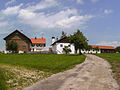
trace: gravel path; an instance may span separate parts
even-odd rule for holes
[[[119,87],[115,80],[113,79],[112,75],[112,71],[111,71],[109,63],[103,59],[100,58],[94,55],[86,55],[87,57],[84,63],[78,65],[74,68],[70,70],[67,70],[67,71],[52,75],[52,76],[44,80],[40,81],[36,83],[32,86],[26,88],[23,90],[119,90]]]

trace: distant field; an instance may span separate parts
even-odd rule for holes
[[[30,85],[35,82],[49,76],[50,75],[54,73],[58,73],[59,72],[64,71],[73,67],[77,64],[78,64],[82,63],[85,59],[85,56],[83,55],[64,55],[42,54],[0,54],[0,90],[6,90],[6,88],[12,89],[13,90],[17,88],[18,89]],[[6,85],[6,81],[10,83],[9,84],[7,83]],[[44,72],[39,72],[39,71],[43,71]]]
[[[120,87],[120,54],[118,52],[117,54],[115,53],[112,54],[112,53],[108,54],[94,54],[96,55],[107,60],[112,66],[112,68],[115,78],[118,82],[118,83]]]

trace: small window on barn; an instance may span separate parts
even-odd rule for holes
[[[15,33],[18,34],[18,32]]]
[[[63,47],[62,43],[61,45],[60,43],[60,47]]]
[[[23,46],[23,48],[26,48],[26,46]]]

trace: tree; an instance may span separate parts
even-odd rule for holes
[[[83,54],[81,53],[81,49],[86,49],[88,46],[88,42],[86,41],[88,41],[86,37],[84,36],[82,32],[79,31],[81,30],[77,30],[77,32],[76,32],[72,35],[71,35],[68,37],[71,44],[72,42],[75,46],[75,49],[76,53],[78,49],[79,50],[79,54]]]
[[[120,46],[119,46],[118,47],[117,46],[115,50],[117,51],[115,52],[119,52],[120,54]]]
[[[62,30],[62,34],[61,39],[67,37],[66,33],[63,31]]]
[[[99,51],[99,47],[94,47],[96,48],[92,48],[98,52]]]
[[[67,46],[66,45],[63,49],[63,51],[67,54],[71,52],[71,49]]]
[[[15,51],[16,52],[18,48],[18,46],[16,42],[14,41],[10,41],[12,42],[8,42],[7,45],[7,50],[9,50],[13,52]]]
[[[86,50],[91,50],[92,48],[91,44],[90,46],[89,44],[86,48]]]

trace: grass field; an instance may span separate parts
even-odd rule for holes
[[[32,68],[44,71],[55,73],[63,71],[69,68],[70,68],[76,64],[78,64],[84,61],[85,57],[86,56],[80,55],[82,56],[76,55],[53,55],[37,54],[30,54],[32,55],[28,54],[19,55],[17,54],[10,54],[6,55],[4,54],[0,56],[0,63],[3,64],[7,64],[16,65],[23,66],[27,68]]]
[[[56,55],[50,54],[52,55],[46,54],[1,54],[0,57],[0,66],[5,66],[1,68],[3,68],[7,66],[7,68],[5,69],[9,70],[13,72],[14,72],[14,70],[12,71],[12,68],[10,67],[14,67],[13,68],[17,66],[28,69],[27,72],[28,72],[28,76],[30,71],[28,71],[29,70],[33,70],[33,71],[35,70],[42,71],[52,73],[57,73],[63,71],[64,71],[73,67],[77,64],[78,64],[82,63],[85,59],[85,56],[83,55]],[[3,84],[1,85],[1,82],[0,85],[2,86],[5,88],[7,88],[6,81],[4,80],[6,80],[4,76],[5,76],[4,70],[0,69],[0,75],[3,75],[1,76],[0,77],[4,77],[2,78],[0,78],[0,83],[2,80]],[[46,77],[50,75],[44,74],[45,78]],[[34,75],[32,75],[28,78],[30,78]],[[17,80],[14,80],[14,82],[17,82]],[[20,70],[22,69],[20,69],[18,70],[16,71],[19,71]],[[1,90],[6,90],[4,89],[0,89]],[[8,67],[11,69],[7,69]],[[24,70],[23,70],[21,71],[25,71],[27,70]],[[17,73],[13,73],[15,74]],[[14,75],[16,76],[18,75]]]
[[[7,86],[6,83],[7,85],[6,80],[5,77],[6,79],[5,75],[6,76],[5,74],[5,70],[1,68],[0,69],[0,90],[7,90]]]
[[[112,66],[113,74],[114,72],[114,78],[118,81],[119,87],[120,85],[120,54],[118,53],[114,53],[112,54],[94,54],[96,55],[107,60]]]

